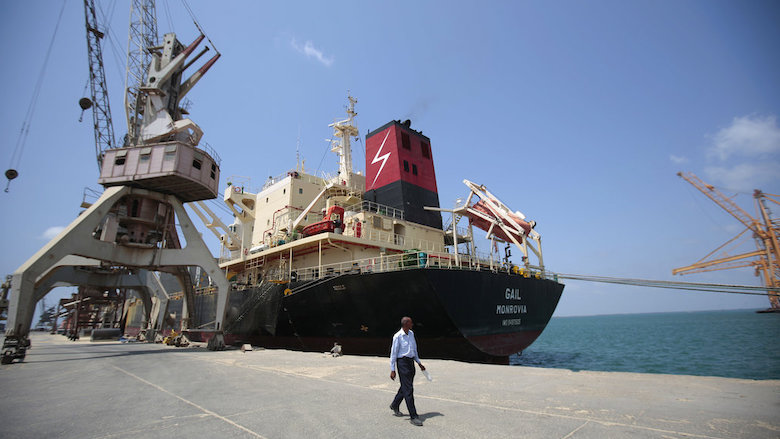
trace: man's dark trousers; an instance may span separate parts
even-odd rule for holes
[[[397,358],[396,366],[397,372],[400,382],[400,387],[392,403],[392,407],[399,408],[402,399],[405,400],[411,418],[417,418],[418,416],[414,403],[413,390],[413,383],[415,372],[414,360],[407,357]]]

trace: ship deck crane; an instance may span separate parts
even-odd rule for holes
[[[772,217],[768,203],[780,204],[780,196],[765,193],[759,190],[755,190],[753,196],[758,214],[757,217],[752,216],[734,202],[732,198],[726,196],[713,186],[706,183],[692,173],[680,173],[678,175],[696,188],[744,225],[746,228],[733,238],[695,263],[687,266],[674,269],[672,274],[686,274],[744,267],[754,267],[757,275],[761,276],[769,298],[772,312],[780,312],[780,300],[776,291],[780,284],[780,223]],[[748,231],[752,233],[757,250],[736,255],[729,255],[719,258],[711,259],[715,253],[741,236]]]

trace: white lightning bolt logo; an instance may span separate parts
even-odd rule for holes
[[[372,165],[380,161],[382,162],[379,170],[376,175],[374,180],[371,186],[373,188],[376,181],[380,175],[388,159],[392,152],[388,152],[382,156],[378,155],[382,152],[382,150],[390,133],[389,129],[381,145],[371,163]]]

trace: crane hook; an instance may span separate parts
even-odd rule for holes
[[[84,111],[92,107],[93,103],[92,102],[89,98],[85,97],[84,97],[79,100],[79,105],[82,110],[80,115],[79,122],[82,122],[83,118],[83,115]]]
[[[5,190],[6,193],[8,193],[11,180],[15,179],[18,175],[18,172],[14,169],[10,169],[6,170],[5,175],[8,180]]]

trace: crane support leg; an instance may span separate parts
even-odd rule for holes
[[[2,362],[6,364],[16,359],[23,359],[29,346],[29,333],[36,302],[51,289],[41,288],[49,275],[53,275],[56,269],[66,257],[79,256],[102,262],[107,266],[151,270],[156,271],[189,266],[199,266],[207,272],[217,289],[218,304],[215,319],[215,333],[209,342],[209,349],[216,350],[224,348],[222,329],[228,295],[228,283],[184,208],[182,202],[174,196],[124,186],[108,187],[101,197],[56,237],[38,251],[13,274],[8,313],[8,325],[2,349]],[[110,242],[95,238],[95,233],[116,203],[126,195],[140,196],[165,202],[173,208],[186,241],[186,247],[174,249],[125,245],[120,242]],[[185,294],[193,295],[193,291],[185,289]]]
[[[145,269],[125,270],[114,272],[107,272],[98,266],[61,265],[51,270],[36,283],[34,301],[38,302],[55,287],[66,286],[86,286],[98,288],[119,288],[135,290],[141,298],[144,305],[144,319],[145,325],[143,332],[147,341],[153,342],[157,333],[161,330],[164,319],[164,312],[167,307],[169,297],[159,280],[152,272]]]

